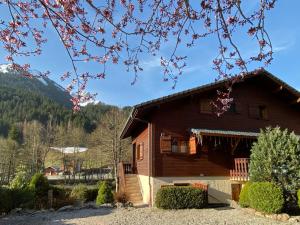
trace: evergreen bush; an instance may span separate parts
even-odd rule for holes
[[[250,207],[262,212],[269,213],[280,213],[282,210],[284,206],[284,198],[282,189],[276,185],[272,183],[268,182],[255,182],[249,186],[249,191]]]
[[[155,201],[156,205],[158,208],[167,209],[184,209],[197,208],[197,209],[206,207],[207,205],[207,195],[206,191],[203,190],[198,188],[188,187],[179,187],[174,186],[176,187],[166,187],[162,188],[157,192]]]
[[[289,133],[288,130],[282,130],[278,127],[274,128],[269,128],[262,130],[257,142],[253,146],[251,150],[250,171],[250,180],[254,182],[264,182],[266,181],[274,183],[281,187],[283,190],[287,209],[297,205],[296,193],[300,186],[300,138],[293,133]]]
[[[98,192],[98,195],[96,200],[96,204],[99,205],[107,203],[113,203],[114,201],[114,197],[112,192],[112,188],[110,184],[108,182],[104,181],[105,182],[102,182]]]
[[[243,187],[239,196],[239,203],[241,207],[249,207],[250,205],[249,193],[249,189],[252,183],[251,182],[247,182]]]

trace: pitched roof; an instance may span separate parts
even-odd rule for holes
[[[142,110],[154,106],[164,103],[176,100],[193,94],[215,89],[222,87],[234,79],[235,78],[231,78],[225,79],[215,82],[197,87],[173,94],[165,96],[155,99],[138,104],[134,106],[128,119],[121,133],[120,137],[123,138],[130,136],[129,131],[130,126],[131,127],[134,120],[141,120],[136,117],[137,113]],[[250,72],[249,72],[242,76],[240,83],[250,78],[263,75],[267,77],[275,83],[284,88],[290,93],[296,97],[300,99],[300,92],[283,81],[264,69],[260,69]]]

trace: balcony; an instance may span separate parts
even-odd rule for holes
[[[232,170],[230,170],[230,180],[235,181],[239,181],[244,182],[249,181],[249,167],[250,159],[248,158],[235,158],[234,161],[234,169]]]

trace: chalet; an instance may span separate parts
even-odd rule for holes
[[[44,173],[45,176],[57,176],[59,172],[59,168],[54,166],[50,166],[50,167],[45,168]]]
[[[251,145],[257,139],[260,129],[270,126],[280,126],[300,135],[300,93],[296,90],[265,70],[258,70],[253,72],[246,74],[242,80],[234,84],[232,93],[234,100],[229,110],[220,117],[216,116],[210,103],[216,96],[217,90],[222,90],[229,81],[224,80],[146,102],[135,106],[121,134],[121,138],[132,137],[132,148],[133,158],[131,163],[120,163],[118,173],[120,189],[125,191],[133,202],[141,201],[153,206],[157,190],[163,186],[170,185],[205,184],[208,188],[209,202],[229,203],[230,199],[236,199],[238,190],[243,182],[249,179],[248,170]]]

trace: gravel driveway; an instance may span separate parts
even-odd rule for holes
[[[62,225],[66,224],[79,225],[171,225],[169,224],[176,225],[215,225],[219,224],[226,225],[256,225],[260,224],[262,225],[291,224],[293,223],[280,222],[251,215],[239,209],[224,208],[212,209],[202,209],[198,210],[194,209],[190,210],[167,211],[154,208],[139,208],[119,209],[102,208],[98,209],[88,209],[66,212],[47,212],[31,215],[13,216],[13,215],[0,219],[0,225]]]

